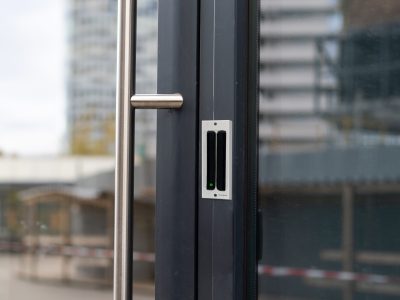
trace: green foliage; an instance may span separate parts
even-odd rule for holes
[[[11,190],[6,193],[4,198],[0,198],[1,204],[2,209],[0,219],[3,219],[2,225],[10,237],[17,238],[20,236],[21,230],[21,225],[20,221],[22,220],[22,205],[21,201],[18,196],[18,192],[15,190]]]
[[[73,127],[70,138],[70,154],[75,155],[108,155],[113,154],[115,141],[115,117],[112,113],[102,122],[91,122],[96,117],[94,113],[88,114],[87,118],[78,121]],[[93,135],[96,131],[97,135]]]

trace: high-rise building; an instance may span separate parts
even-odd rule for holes
[[[68,12],[68,66],[68,84],[67,95],[68,101],[67,108],[68,112],[67,123],[69,151],[74,154],[109,154],[113,152],[114,146],[115,92],[117,29],[117,0],[97,0],[93,1],[79,0],[70,0]]]
[[[68,113],[67,122],[69,152],[73,154],[110,154],[114,153],[115,137],[115,109],[117,46],[117,0],[69,0],[68,5],[68,53],[69,59],[67,96],[68,100],[67,109]],[[157,6],[155,0],[139,0],[138,5],[137,77],[136,83],[138,92],[155,92],[157,40]],[[139,112],[137,118],[137,144],[139,148],[151,148],[146,146],[153,137],[143,139],[151,133],[142,131],[155,131],[154,113],[148,112]]]
[[[340,101],[341,107],[340,114],[336,119],[339,125],[341,118],[353,116],[353,122],[348,122],[347,127],[354,132],[358,143],[367,144],[378,144],[387,143],[399,145],[400,122],[398,117],[400,104],[400,90],[398,82],[400,81],[400,68],[399,64],[400,58],[400,2],[396,0],[343,0],[344,27],[340,45],[340,66],[338,75],[340,87]],[[354,111],[359,111],[358,115],[354,116]]]
[[[325,144],[333,134],[334,128],[319,115],[329,104],[336,91],[336,78],[319,66],[321,47],[325,47],[335,58],[335,39],[340,29],[340,20],[337,1],[331,0],[261,0],[260,51],[260,138],[263,148],[270,152],[277,151],[299,151],[316,148],[316,144]],[[330,47],[324,46],[332,40]]]

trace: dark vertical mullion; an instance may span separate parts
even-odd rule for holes
[[[199,299],[256,299],[256,235],[257,167],[257,82],[258,73],[257,68],[258,22],[249,18],[258,16],[258,1],[236,0],[203,0],[201,4],[200,63],[200,120],[233,120],[233,194],[232,201],[226,200],[199,199],[199,294]],[[214,19],[214,6],[216,15]]]
[[[236,0],[235,15],[236,19],[235,30],[236,34],[235,45],[235,79],[238,83],[235,87],[235,100],[233,104],[235,108],[234,135],[234,142],[233,153],[236,163],[233,167],[235,177],[233,187],[233,192],[235,196],[235,200],[233,204],[234,218],[233,239],[234,255],[234,295],[233,299],[242,300],[246,299],[245,295],[246,287],[246,276],[245,272],[246,258],[246,246],[245,242],[246,234],[246,217],[247,209],[246,202],[248,198],[247,191],[247,144],[247,97],[247,91],[248,41],[247,37],[248,19],[248,1]]]
[[[258,120],[259,40],[259,1],[246,1],[236,0],[236,22],[235,60],[237,64],[235,76],[237,83],[235,93],[235,116],[236,130],[234,136],[235,141],[234,150],[234,156],[237,163],[233,170],[237,175],[234,185],[234,191],[238,200],[234,202],[234,245],[235,253],[234,280],[235,284],[234,299],[257,299],[257,217],[258,195]]]
[[[181,93],[184,99],[183,107],[178,111],[159,111],[157,117],[157,173],[156,194],[156,299],[163,300],[187,300],[196,299],[197,283],[197,220],[196,215],[198,196],[198,109],[198,0],[161,0],[159,4],[159,19],[158,84],[158,93]]]
[[[246,203],[245,226],[245,255],[246,259],[244,268],[245,282],[244,299],[258,299],[258,276],[257,272],[258,260],[262,252],[262,246],[257,244],[262,242],[262,228],[258,228],[260,221],[256,219],[260,217],[258,213],[258,165],[259,167],[258,154],[259,145],[258,133],[259,125],[258,121],[259,109],[259,62],[260,58],[259,53],[260,10],[260,0],[248,1],[247,38],[248,42],[247,71],[247,131],[247,135],[246,139],[247,145],[246,162],[247,160],[247,170],[246,193],[248,197],[245,202]]]
[[[228,0],[201,0],[200,20],[200,78],[199,101],[200,120],[234,120],[234,107],[233,103],[235,95],[234,58],[234,40],[235,36],[234,27],[235,22],[234,7],[234,1]],[[207,199],[199,198],[199,211],[198,240],[199,248],[198,279],[199,283],[198,300],[209,299],[218,300],[233,299],[233,201],[229,200]]]

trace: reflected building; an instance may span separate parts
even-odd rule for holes
[[[313,149],[318,145],[324,145],[332,135],[333,127],[317,115],[320,111],[325,109],[337,90],[336,78],[318,67],[319,59],[319,45],[321,40],[330,41],[336,37],[340,28],[340,21],[337,1],[325,0],[261,0],[260,51],[260,138],[263,148],[269,151],[299,151]],[[335,45],[334,41],[327,51],[335,53]]]
[[[340,62],[337,75],[340,83],[340,105],[332,116],[341,131],[351,132],[353,144],[365,144],[369,145],[384,144],[399,145],[400,122],[398,116],[400,112],[400,89],[399,85],[400,75],[400,24],[399,20],[400,10],[400,1],[373,1],[345,0],[344,5],[344,28],[340,43]],[[348,123],[343,123],[342,119],[349,119]]]
[[[46,282],[63,282],[84,284],[86,283],[112,287],[113,271],[114,215],[114,205],[115,191],[113,183],[115,175],[113,169],[86,177],[81,178],[72,185],[68,186],[44,186],[27,189],[19,193],[21,218],[25,224],[24,229],[20,233],[20,263],[18,269],[19,276],[31,280]],[[148,173],[147,166],[141,165],[135,165],[135,174],[139,174],[135,179],[136,191],[133,205],[135,224],[134,233],[135,237],[134,252],[135,265],[134,272],[134,280],[145,283],[154,281],[154,209],[154,189],[148,186],[155,185],[142,173]]]
[[[398,232],[400,206],[398,202],[400,191],[400,141],[399,137],[400,121],[399,81],[400,77],[399,53],[400,41],[400,2],[396,0],[344,0],[339,2],[318,0],[262,0],[263,16],[261,31],[261,69],[260,136],[267,153],[261,151],[259,159],[260,206],[263,211],[264,253],[261,265],[283,266],[279,275],[265,273],[259,282],[261,299],[347,299],[394,299],[400,296],[398,280],[400,260]],[[314,277],[289,275],[288,266],[294,268],[296,273],[320,271],[338,272],[343,276],[354,274],[351,280],[320,274]],[[375,274],[386,276],[388,282],[365,281],[358,278]],[[339,23],[343,23],[342,29],[334,29]],[[290,125],[296,129],[289,131]]]
[[[8,248],[1,245],[2,241],[19,240],[21,226],[26,226],[21,222],[20,207],[20,200],[18,195],[21,191],[37,187],[49,186],[58,187],[62,186],[67,187],[71,186],[83,177],[87,177],[110,170],[114,169],[114,160],[112,157],[96,156],[87,157],[87,156],[76,157],[68,156],[70,157],[24,158],[20,158],[4,157],[0,159],[0,250],[8,250]],[[108,183],[113,186],[113,179]]]
[[[73,154],[113,154],[115,146],[116,66],[117,58],[117,0],[96,0],[92,1],[78,0],[68,0],[68,47],[67,128],[69,152]],[[137,92],[155,92],[157,27],[157,5],[155,0],[143,0],[138,2],[138,15],[137,70]],[[148,128],[147,124],[154,120],[154,116],[147,112],[139,112],[136,123],[138,132],[137,139],[139,147],[144,144],[142,131]]]
[[[94,1],[70,0],[68,4],[68,52],[67,125],[69,145],[69,151],[73,154],[111,154],[114,150],[115,88],[117,29],[117,0],[98,0]]]
[[[112,270],[114,218],[113,210],[115,194],[114,159],[109,156],[89,156],[75,157],[70,156],[59,158],[0,158],[0,254],[15,253],[20,261],[16,270],[18,276],[28,279],[49,282],[87,283],[110,286],[112,282]],[[154,282],[154,232],[155,182],[154,165],[145,164],[138,158],[135,162],[135,192],[134,196],[135,242],[135,264],[134,275],[135,281],[146,282]]]

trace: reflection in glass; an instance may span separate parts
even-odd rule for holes
[[[157,121],[157,115],[156,110],[135,110],[135,162],[134,189],[135,193],[134,218],[134,263],[133,267],[134,279],[133,293],[135,297],[146,296],[145,300],[155,299],[155,242],[154,238],[155,234],[155,172]],[[158,13],[157,0],[137,0],[137,33],[136,56],[136,85],[135,90],[137,94],[157,94],[157,39]]]
[[[260,263],[259,276],[260,299],[347,299],[397,299],[400,295],[400,240],[397,233],[400,205],[397,200],[400,192],[400,130],[399,82],[400,71],[398,50],[400,46],[400,1],[360,0],[261,0],[260,94],[260,207],[263,212],[263,258]]]
[[[117,0],[71,0],[65,1],[31,0],[21,11],[20,4],[4,4],[4,29],[0,33],[5,52],[1,58],[0,89],[0,184],[0,299],[9,300],[31,299],[50,300],[84,299],[111,300],[113,276],[114,185],[115,110],[117,45]],[[148,113],[138,117],[139,140],[135,171],[135,261],[135,298],[142,300],[152,299],[154,275],[154,227],[154,181],[155,125],[148,121],[155,120],[154,114]],[[155,90],[157,7],[155,0],[140,1],[138,12],[139,17],[137,86],[140,92],[149,93]],[[21,87],[30,91],[28,99],[21,91]],[[29,103],[34,103],[34,108],[30,108]],[[10,86],[12,92],[5,93]],[[19,106],[13,111],[13,105]]]

